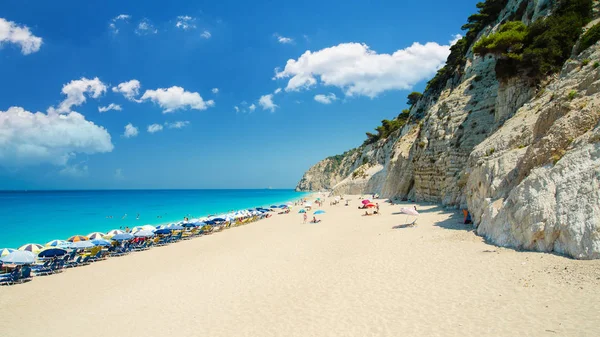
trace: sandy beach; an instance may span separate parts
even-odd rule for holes
[[[405,226],[407,216],[398,214],[401,205],[389,205],[380,200],[381,215],[365,217],[358,208],[358,196],[352,196],[351,206],[325,204],[320,224],[303,224],[301,214],[275,215],[268,219],[199,238],[103,261],[50,276],[36,278],[30,283],[0,288],[0,336],[102,336],[118,334],[124,336],[521,336],[600,336],[600,261],[579,261],[545,253],[521,252],[489,245],[473,233],[471,226],[461,224],[462,214],[436,205],[416,204],[421,213],[416,226]]]

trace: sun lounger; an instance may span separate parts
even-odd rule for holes
[[[31,266],[34,273],[38,276],[42,276],[49,275],[53,273],[51,266],[52,261],[48,260],[43,264],[39,265],[39,264]]]
[[[0,285],[11,285],[15,283],[15,271],[14,271],[10,273],[0,274]]]

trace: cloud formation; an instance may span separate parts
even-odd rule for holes
[[[251,104],[249,107],[250,112],[251,112],[255,111],[256,107],[256,106],[255,104]]]
[[[59,172],[60,175],[76,178],[84,177],[88,175],[88,165],[84,163],[86,162],[80,162],[82,163],[77,163],[72,165],[68,165],[61,169]]]
[[[291,38],[282,36],[276,33],[274,35],[277,39],[278,42],[282,44],[290,44],[294,42],[295,41]]]
[[[123,82],[112,88],[112,91],[116,93],[120,93],[124,95],[127,99],[133,101],[138,101],[134,98],[139,95],[139,90],[141,86],[140,82],[138,80],[134,79],[126,82]]]
[[[309,88],[316,85],[319,80],[323,85],[339,87],[348,96],[367,96],[372,98],[387,90],[409,90],[417,83],[434,75],[439,68],[444,64],[449,53],[450,45],[442,45],[432,42],[421,44],[416,42],[409,47],[397,51],[392,54],[379,54],[369,48],[366,44],[356,43],[344,43],[314,52],[307,51],[296,60],[290,59],[283,70],[276,69],[275,79],[289,79],[285,91],[296,91]]]
[[[263,110],[269,110],[273,113],[278,106],[273,102],[273,94],[268,94],[260,97],[259,101],[259,105],[261,106]]]
[[[158,31],[151,22],[147,19],[142,19],[144,20],[140,21],[135,31],[136,34],[141,35],[156,34],[159,32]]]
[[[79,106],[86,102],[86,95],[93,98],[97,98],[106,92],[107,88],[105,84],[100,81],[98,77],[90,80],[84,77],[78,80],[73,80],[67,84],[64,85],[62,89],[62,94],[68,96],[62,101],[57,109],[50,108],[49,111],[61,113],[66,113],[70,112],[73,106]]]
[[[336,100],[337,100],[336,94],[330,93],[326,95],[320,94],[314,96],[314,100],[320,103],[325,104],[329,104]]]
[[[214,94],[215,94],[219,93],[219,89],[217,88],[212,88],[211,92]]]
[[[151,133],[155,133],[163,130],[163,126],[160,124],[152,124],[147,127],[147,132]]]
[[[212,34],[207,30],[204,30],[200,35],[202,38],[207,39],[211,38]]]
[[[43,41],[42,38],[33,35],[27,26],[21,25],[3,18],[0,18],[0,46],[5,43],[10,43],[18,45],[21,49],[21,54],[27,55],[39,51]]]
[[[65,114],[47,114],[40,112],[32,113],[20,107],[11,107],[6,111],[0,111],[0,162],[2,166],[13,167],[35,165],[44,163],[63,166],[78,153],[90,154],[111,152],[114,147],[109,133],[104,128],[86,120],[84,116],[76,112],[72,112]]]
[[[196,25],[194,24],[195,20],[195,18],[189,16],[183,15],[185,16],[179,16],[177,17],[175,26],[178,28],[185,30],[195,29]]]
[[[188,121],[175,121],[177,122],[168,123],[170,122],[165,122],[165,126],[168,128],[173,129],[180,129],[185,127],[189,125],[191,123]]]
[[[121,111],[122,109],[122,107],[120,105],[112,103],[111,102],[108,106],[102,107],[103,106],[98,107],[98,111],[101,112],[106,112],[112,110]]]
[[[126,14],[120,14],[113,18],[109,24],[109,27],[114,34],[117,34],[119,31],[117,24],[119,21],[126,21],[131,18],[131,16]]]
[[[137,136],[139,132],[138,128],[132,125],[132,123],[128,123],[125,127],[123,137],[127,138],[131,138]]]
[[[161,88],[154,90],[146,90],[146,91],[141,98],[142,101],[146,100],[150,100],[158,104],[163,108],[163,113],[169,113],[179,109],[186,109],[204,110],[215,105],[213,100],[204,101],[198,92],[191,92],[185,91],[183,87],[174,86],[169,88]]]

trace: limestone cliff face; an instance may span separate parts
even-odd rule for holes
[[[532,250],[551,251],[583,259],[600,257],[600,116],[600,67],[594,68],[595,61],[600,62],[600,46],[595,45],[568,60],[560,73],[549,79],[538,89],[518,77],[504,82],[496,78],[496,58],[492,56],[476,57],[469,50],[463,71],[450,79],[441,92],[425,94],[410,110],[412,121],[386,139],[350,151],[343,156],[335,170],[327,170],[329,158],[312,167],[303,177],[297,188],[301,190],[330,189],[334,194],[357,193],[378,193],[384,197],[396,197],[422,201],[438,202],[448,206],[466,208],[471,211],[479,234],[500,245]],[[527,24],[549,13],[552,0],[509,0],[495,23],[481,31],[480,37],[488,34],[516,12],[522,13],[522,21]]]

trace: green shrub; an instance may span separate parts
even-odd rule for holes
[[[598,23],[586,31],[581,38],[580,44],[578,48],[578,53],[580,53],[594,44],[599,40],[600,40],[600,23]]]
[[[577,91],[575,90],[573,90],[569,92],[567,96],[567,99],[570,101],[577,97]]]
[[[497,32],[482,38],[474,45],[473,52],[478,55],[485,55],[490,53],[500,55],[506,58],[519,58],[518,55],[522,52],[523,46],[523,42],[527,34],[527,27],[522,21],[512,21],[501,25]]]
[[[599,62],[595,62],[593,65],[594,70],[595,69],[599,67],[600,65],[600,63]]]
[[[585,59],[583,60],[582,61],[582,66],[587,66],[590,62],[590,60],[589,59]]]
[[[480,82],[483,78],[484,77],[480,75],[476,75],[474,79],[472,80],[476,82]]]
[[[410,107],[411,106],[415,105],[422,96],[422,94],[418,92],[411,92],[407,97],[408,100],[407,103]]]
[[[366,132],[367,139],[364,141],[363,145],[367,145],[375,143],[381,139],[385,139],[389,137],[393,132],[398,130],[402,128],[408,121],[409,115],[409,110],[405,109],[395,118],[391,120],[385,119],[381,121],[382,125],[375,128],[377,133]]]

